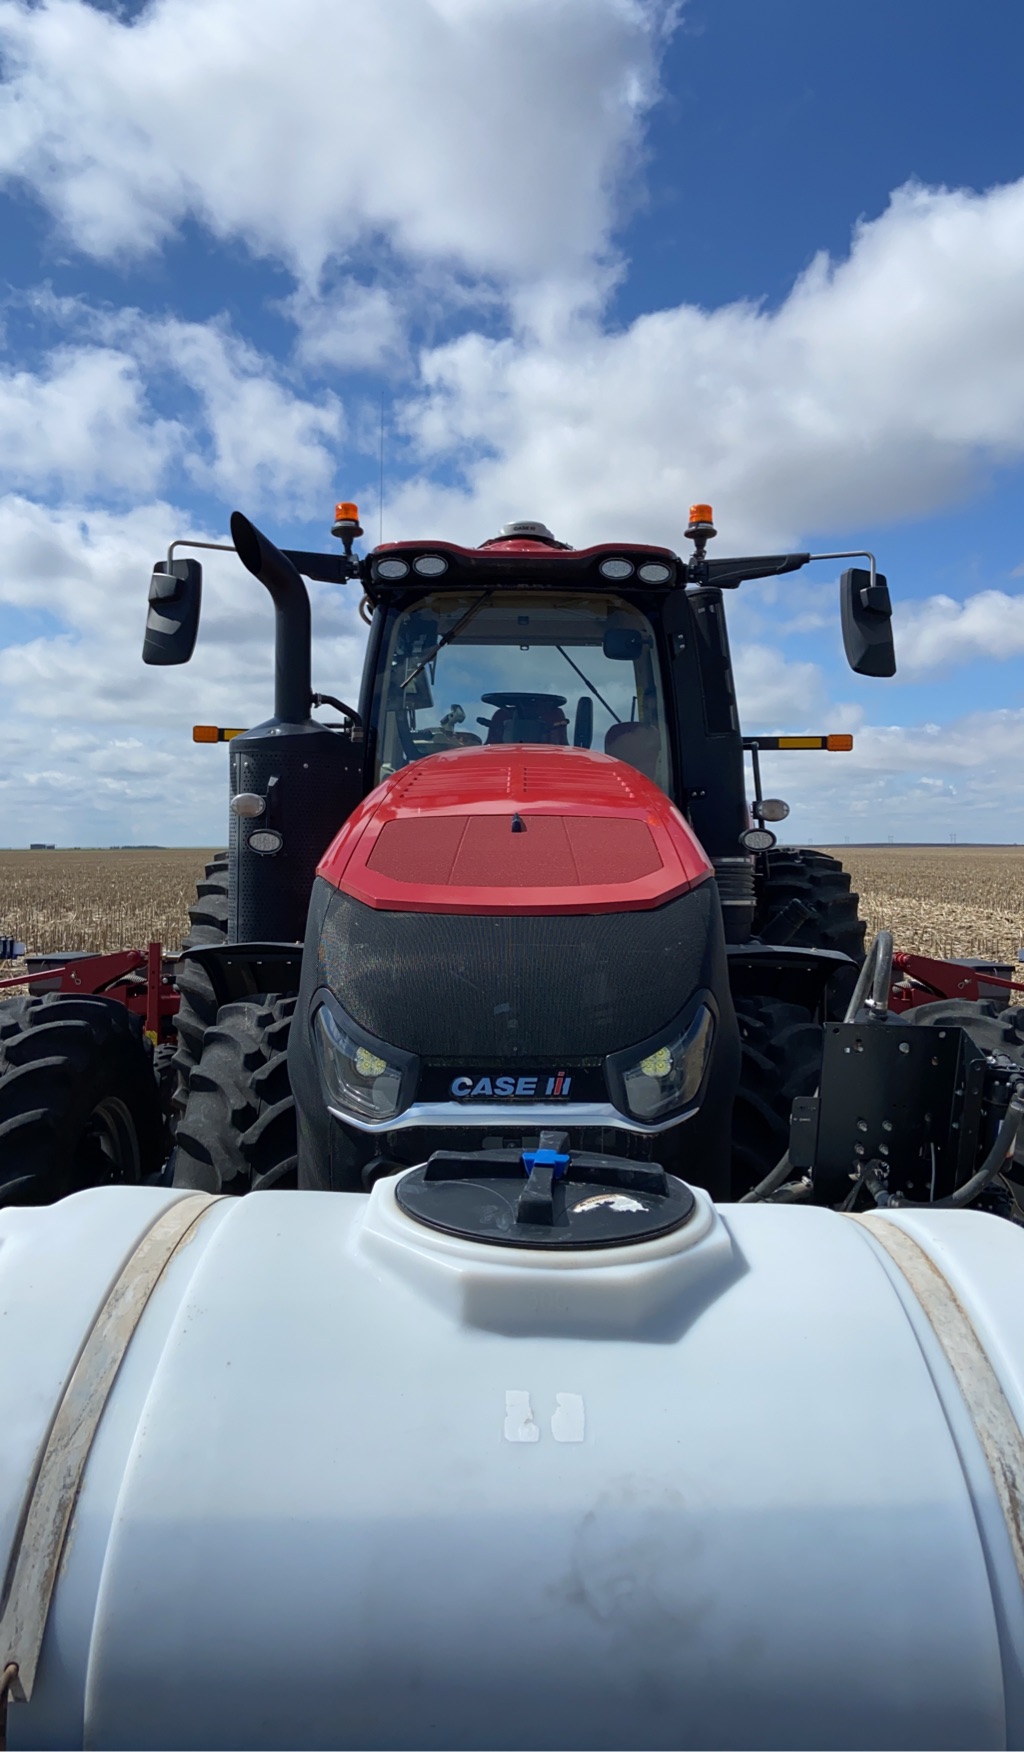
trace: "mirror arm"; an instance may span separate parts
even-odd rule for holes
[[[839,558],[852,558],[856,557],[868,559],[870,571],[870,588],[874,588],[876,581],[876,560],[874,555],[866,550],[850,550],[832,553],[812,554],[808,557],[811,562],[816,561],[831,560]]]
[[[223,544],[194,540],[187,538],[179,538],[170,543],[167,556],[168,567],[172,564],[175,548],[185,547],[219,551],[232,552],[236,551],[233,544]]]

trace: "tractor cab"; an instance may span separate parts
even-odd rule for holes
[[[372,731],[371,776],[377,783],[417,759],[456,748],[527,743],[593,749],[627,762],[672,795],[673,768],[662,649],[658,639],[659,604],[653,591],[636,578],[638,564],[668,578],[674,571],[672,557],[654,549],[638,551],[632,560],[600,548],[579,556],[548,539],[523,539],[516,524],[478,551],[449,548],[425,554],[409,543],[377,551],[372,561],[383,614],[368,714]],[[426,564],[434,587],[416,586]],[[400,566],[405,586],[386,588]],[[610,557],[611,576],[601,572]]]

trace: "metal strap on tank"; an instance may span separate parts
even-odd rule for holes
[[[30,1699],[59,1564],[90,1450],[114,1381],[150,1297],[168,1264],[219,1198],[201,1192],[179,1199],[161,1214],[134,1249],[95,1320],[59,1404],[37,1466],[12,1556],[0,1627],[0,1665],[12,1699],[24,1702]]]
[[[989,1467],[1022,1587],[1024,1583],[1024,1437],[996,1374],[967,1313],[951,1284],[924,1248],[903,1229],[882,1217],[869,1213],[850,1217],[877,1239],[904,1276],[930,1324],[954,1374]]]

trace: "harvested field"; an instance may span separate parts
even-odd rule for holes
[[[861,915],[866,920],[869,939],[880,927],[891,929],[897,947],[943,958],[984,957],[1016,964],[1018,949],[1024,946],[1024,847],[899,846],[862,848],[843,846],[825,848],[841,859],[861,897]]]
[[[188,927],[187,911],[197,877],[212,853],[201,849],[170,848],[165,850],[0,852],[0,933],[19,936],[36,953],[89,947],[98,951],[143,945],[152,938],[176,948]],[[988,956],[1014,962],[1024,941],[1024,847],[830,847],[850,871],[870,935],[883,925],[892,930],[898,946],[940,956]]]
[[[83,949],[103,952],[128,947],[143,947],[152,939],[176,950],[188,928],[188,907],[194,896],[195,884],[212,852],[188,848],[132,850],[30,851],[0,850],[0,932],[25,942],[31,954]],[[0,978],[21,972],[21,965],[0,963]]]

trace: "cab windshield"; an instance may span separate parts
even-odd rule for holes
[[[468,746],[520,743],[568,744],[604,752],[637,767],[669,794],[671,787],[669,752],[654,635],[650,622],[635,605],[612,595],[499,589],[489,592],[437,592],[398,614],[391,625],[384,666],[384,686],[377,753],[378,781],[412,761],[441,751]]]

